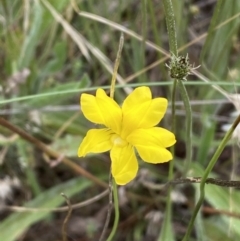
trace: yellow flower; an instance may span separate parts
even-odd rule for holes
[[[152,98],[151,90],[147,87],[143,86],[137,88],[126,98],[121,107],[111,98],[107,95],[103,89],[98,89],[95,96],[87,94],[82,94],[80,101],[81,108],[84,115],[87,119],[94,123],[106,126],[106,128],[98,129],[92,129],[88,131],[86,136],[83,140],[78,150],[78,156],[83,157],[89,153],[98,153],[105,152],[110,150],[110,155],[112,163],[111,170],[116,183],[120,185],[124,185],[131,181],[136,176],[138,169],[138,163],[135,153],[135,149],[141,158],[146,162],[155,164],[166,162],[172,159],[172,154],[165,148],[173,145],[176,142],[174,134],[167,130],[159,127],[154,127],[160,122],[166,111],[168,101],[164,98]]]

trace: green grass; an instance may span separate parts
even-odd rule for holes
[[[16,0],[12,1],[2,0],[0,6],[0,112],[7,120],[43,142],[61,155],[66,155],[89,172],[100,179],[108,174],[110,166],[108,154],[92,155],[83,159],[77,158],[77,148],[88,129],[93,127],[83,116],[79,110],[79,96],[84,92],[94,93],[99,86],[109,91],[113,67],[117,53],[120,34],[124,32],[124,43],[118,75],[115,98],[120,104],[130,91],[137,86],[146,85],[150,86],[154,96],[165,96],[171,104],[172,87],[173,83],[165,66],[169,61],[169,43],[162,1],[93,1],[68,1],[48,0],[24,1]],[[176,34],[180,55],[188,53],[191,63],[201,67],[196,70],[204,76],[188,76],[189,81],[184,82],[190,101],[193,117],[192,141],[193,145],[193,155],[191,167],[188,171],[187,176],[201,176],[223,137],[218,119],[221,112],[227,118],[229,113],[220,102],[226,100],[229,94],[235,94],[240,85],[239,22],[240,2],[236,0],[228,1],[219,0],[216,4],[208,4],[208,1],[186,1],[172,0],[177,30]],[[45,206],[45,199],[51,192],[52,206],[59,206],[64,200],[58,200],[58,187],[68,188],[69,180],[77,176],[76,172],[62,163],[53,169],[48,163],[48,158],[34,146],[18,137],[10,141],[13,133],[0,125],[0,176],[17,176],[21,182],[21,192],[29,194],[18,200],[13,200],[13,205],[24,206],[30,202],[36,208]],[[154,223],[152,219],[144,219],[143,209],[147,209],[164,214],[166,210],[166,190],[159,192],[145,187],[139,182],[134,186],[129,185],[126,196],[128,203],[120,207],[120,224],[115,240],[150,240],[150,228],[154,240],[163,240],[161,235],[162,221]],[[203,210],[197,219],[194,232],[190,240],[196,241],[205,240],[240,240],[239,219],[231,216],[239,213],[237,205],[240,201],[239,190],[207,184],[204,207],[208,204],[213,210],[218,209],[223,213],[210,214]],[[33,231],[33,224],[46,224],[50,233],[52,225],[63,224],[64,216],[13,213],[7,215],[3,213],[0,228],[5,232],[2,241],[20,240],[24,232],[27,238]],[[185,196],[187,212],[181,217],[182,208],[173,201],[174,214],[165,227],[168,231],[165,240],[182,240],[198,196],[199,183],[185,186],[174,186],[172,190],[178,189]],[[174,178],[181,177],[184,171],[186,138],[185,119],[184,108],[180,94],[177,88],[176,119],[176,131],[177,143],[175,147]],[[210,176],[229,180],[234,173],[238,176],[237,170],[232,168],[233,163],[232,152],[236,143],[230,142]],[[142,163],[140,168],[148,171],[148,181],[162,183],[168,181],[168,166],[164,164],[155,168]],[[96,213],[108,204],[108,200],[104,199],[72,214],[72,217],[95,217]],[[73,202],[83,201],[101,192],[97,184],[92,184],[88,192],[81,192],[81,199],[76,193],[83,189],[73,186],[68,197],[73,198]],[[171,129],[171,106],[161,125]],[[122,235],[121,225],[128,224],[129,217],[135,217],[126,232]],[[35,240],[46,240],[44,234],[36,234]],[[98,232],[92,239],[90,233],[86,240],[96,240],[100,237]],[[211,85],[220,87],[225,90],[224,95]],[[24,76],[24,69],[29,70],[29,76]],[[74,8],[71,2],[75,4],[81,11]],[[21,218],[22,225],[17,227]],[[102,216],[105,221],[106,212]]]

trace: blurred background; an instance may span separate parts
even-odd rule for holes
[[[47,211],[40,208],[55,208],[68,205],[59,193],[64,192],[73,204],[87,200],[103,192],[107,188],[79,174],[78,165],[106,184],[108,180],[110,165],[109,154],[91,155],[81,159],[77,157],[77,149],[87,131],[93,124],[86,120],[80,111],[79,98],[82,92],[95,94],[95,90],[99,87],[109,90],[113,66],[117,53],[121,31],[124,35],[124,43],[118,75],[115,99],[119,103],[137,86],[146,85],[150,86],[154,96],[165,96],[169,101],[169,109],[160,126],[171,129],[171,102],[172,82],[165,64],[169,62],[169,48],[164,9],[161,0],[138,1],[134,0],[111,1],[77,0],[73,1],[65,0],[0,0],[0,116],[45,144],[56,153],[57,158],[52,158],[33,144],[25,140],[13,131],[0,125],[0,241],[49,241],[62,240],[62,226],[68,210]],[[197,69],[198,75],[190,75],[185,83],[190,100],[193,113],[193,162],[187,176],[202,176],[204,169],[221,141],[240,99],[237,94],[240,83],[240,17],[240,1],[206,0],[173,0],[179,50],[180,55],[189,56],[191,64],[201,67]],[[138,177],[126,186],[119,188],[120,208],[120,222],[115,240],[144,241],[158,240],[162,241],[182,240],[198,196],[198,184],[183,184],[174,186],[172,191],[173,215],[171,223],[173,231],[167,240],[160,236],[165,213],[167,188],[161,186],[168,181],[168,164],[151,165],[141,162]],[[240,195],[239,190],[214,186],[209,184],[206,188],[206,200],[201,210],[191,240],[235,241],[240,239],[240,211],[239,207]],[[82,241],[99,240],[106,217],[108,206],[108,195],[95,202],[73,210],[67,226],[68,240]],[[224,179],[238,180],[240,171],[238,140],[232,140],[224,150],[212,173],[212,177]],[[182,177],[186,149],[185,109],[177,91],[176,112],[176,131],[177,143],[175,147],[174,178]],[[68,158],[77,166],[72,166],[63,161],[64,156]],[[114,220],[110,220],[109,232]],[[219,93],[218,86],[225,91]]]

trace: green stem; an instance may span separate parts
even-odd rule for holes
[[[169,238],[169,233],[171,232],[170,228],[168,224],[172,221],[170,219],[172,216],[172,207],[171,198],[172,186],[170,186],[168,190],[168,192],[166,202],[167,203],[166,208],[166,217],[163,223],[163,225],[161,229],[162,230],[159,237],[158,236],[158,241],[164,240],[168,240],[166,239]],[[172,106],[171,110],[172,114],[172,125],[171,130],[174,134],[175,132],[176,127],[175,112],[176,108],[175,103],[176,94],[177,80],[174,80],[173,84],[172,95]],[[171,181],[172,181],[173,177],[174,163],[174,158],[173,159],[169,164],[168,180]],[[171,152],[174,157],[174,147],[175,146],[171,146],[170,149]]]
[[[184,104],[185,109],[186,113],[186,143],[187,143],[186,148],[186,165],[184,173],[184,177],[185,176],[187,171],[188,171],[191,161],[192,157],[192,143],[191,139],[192,123],[192,113],[189,98],[185,87],[182,79],[178,79],[179,87]],[[176,31],[174,15],[173,7],[172,2],[171,0],[163,0],[164,7],[165,11],[167,27],[168,31],[169,39],[169,43],[170,49],[173,55],[178,56],[177,45]]]
[[[240,114],[236,119],[231,127],[224,137],[215,153],[209,163],[203,175],[200,185],[200,196],[197,204],[194,210],[193,214],[189,223],[187,231],[182,241],[188,241],[193,228],[194,222],[202,204],[204,200],[205,194],[205,184],[209,174],[216,163],[220,155],[225,147],[233,132],[239,123],[240,121]]]
[[[177,48],[177,42],[176,35],[175,22],[173,9],[172,2],[171,0],[163,0],[163,4],[165,12],[166,18],[166,22],[168,31],[169,39],[169,43],[170,51],[176,56],[178,55]],[[171,194],[172,188],[169,188],[167,197],[166,208],[166,212],[165,219],[162,226],[160,234],[158,238],[158,241],[170,239],[173,240],[173,235],[171,235],[172,232],[171,227],[172,207],[171,198]],[[176,92],[177,80],[174,80],[174,82],[172,92],[172,132],[175,133],[175,100]],[[174,161],[173,160],[170,162],[168,178],[170,182],[173,178]],[[174,147],[171,147],[171,151],[174,157]]]
[[[110,173],[109,182],[109,194],[110,196],[109,201],[109,205],[112,205],[112,191],[113,189],[114,203],[115,215],[114,224],[110,234],[107,240],[107,241],[111,241],[115,234],[117,229],[119,218],[119,212],[118,193],[117,188],[115,180]],[[110,96],[113,100],[114,96],[115,86],[118,68],[120,63],[121,55],[124,42],[124,38],[123,34],[121,34],[119,46],[113,72],[111,83],[110,92]],[[110,221],[109,220],[108,218],[106,224]],[[110,212],[108,216],[109,218],[110,216]],[[106,226],[107,227],[108,225],[107,224]],[[105,235],[101,236],[104,237],[104,236]]]
[[[175,79],[173,83],[172,94],[172,100],[171,98],[172,104],[171,110],[172,114],[172,125],[171,129],[174,134],[176,130],[176,122],[175,117],[176,109],[175,102],[176,98],[177,80]],[[171,147],[174,148],[174,146]],[[173,151],[172,154],[174,153]]]
[[[186,114],[186,161],[184,173],[184,175],[185,177],[188,170],[189,170],[192,158],[192,112],[190,103],[186,88],[185,87],[182,80],[179,80],[178,83],[182,99],[184,103]]]
[[[169,37],[169,45],[171,53],[172,53],[176,56],[178,56],[176,31],[175,22],[173,7],[172,2],[171,0],[163,0],[163,4],[165,12],[167,28]]]
[[[114,203],[115,217],[113,227],[109,236],[106,241],[111,241],[114,236],[116,232],[119,220],[119,210],[118,193],[117,186],[115,181],[113,177],[112,179],[113,191]]]
[[[176,121],[175,116],[176,108],[175,104],[176,94],[177,84],[177,80],[175,79],[173,83],[172,96],[172,106],[171,110],[172,114],[172,125],[171,130],[174,134],[176,130]],[[173,157],[173,160],[170,162],[169,167],[168,180],[170,181],[172,180],[174,176],[173,177],[174,163],[174,159]],[[170,147],[170,150],[173,156],[174,157],[174,148],[175,150],[174,145]],[[169,202],[166,203],[171,203],[170,192],[171,194],[171,188],[170,187],[168,193],[169,191],[168,199],[169,197]]]

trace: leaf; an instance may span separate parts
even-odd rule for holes
[[[45,208],[54,208],[60,205],[65,202],[64,198],[59,194],[63,192],[68,198],[69,198],[75,194],[83,191],[91,185],[91,182],[80,178],[76,178],[69,181],[54,187],[41,194],[37,197],[26,204],[26,207]],[[14,213],[10,215],[10,216],[0,223],[0,227],[1,241],[14,241],[23,233],[33,224],[47,217],[50,213],[42,211],[40,212],[28,212]]]
[[[210,184],[206,184],[205,187],[205,198],[208,202],[211,205],[215,208],[221,210],[228,210],[231,208],[232,213],[233,212],[239,212],[240,194],[237,190],[233,190],[230,197],[230,193],[227,187],[221,187],[214,185]],[[231,229],[236,238],[236,240],[240,239],[240,220],[235,218],[232,219],[227,216],[223,215],[218,217],[223,220],[224,225],[224,229],[230,225],[231,225]],[[195,163],[192,165],[193,169],[192,175],[198,177],[203,175],[204,171],[202,167],[199,164]],[[199,188],[199,185],[195,184],[194,185],[195,188]]]
[[[26,103],[26,106],[31,107],[33,107],[35,109],[55,104],[59,104],[66,100],[71,98],[74,95],[72,94],[62,94],[56,95],[56,92],[60,91],[64,91],[76,89],[82,89],[86,88],[90,86],[90,81],[87,74],[83,76],[80,81],[77,82],[75,81],[68,82],[60,84],[46,91],[41,93],[43,96],[44,97],[34,98],[34,97]],[[49,93],[51,95],[46,96],[44,96],[44,94],[46,94]],[[52,97],[51,94],[51,93],[55,93],[54,94]],[[79,104],[79,103],[80,102],[76,103]]]
[[[35,53],[37,46],[41,40],[44,33],[49,29],[51,25],[52,17],[49,13],[41,4],[39,0],[37,0],[33,2],[33,7],[31,10],[32,14],[31,25],[29,31],[26,36],[22,44],[22,47],[19,59],[18,60],[18,65],[19,69],[21,69],[25,67],[29,67],[31,63],[31,61],[35,60]],[[53,7],[55,7],[59,10],[63,9],[64,7],[68,2],[69,1],[63,0],[61,1],[51,1],[53,5],[57,5]]]
[[[54,57],[49,61],[46,64],[43,68],[41,72],[41,78],[45,77],[48,75],[53,74],[58,71],[60,71],[63,67],[66,60],[67,50],[67,46],[66,42],[62,41],[58,41],[54,46],[53,49],[53,53]]]
[[[217,217],[212,217],[214,218],[208,218],[208,219],[204,221],[204,228],[208,237],[208,240],[217,240],[222,241],[220,240],[229,241],[234,241],[235,239],[234,235],[232,238],[230,238],[228,233],[224,222],[220,222],[223,220],[221,220]]]

